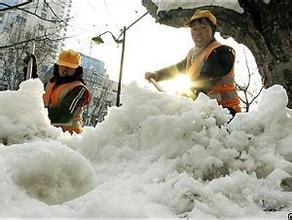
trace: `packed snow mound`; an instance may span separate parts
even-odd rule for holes
[[[239,215],[244,216],[253,208],[258,206],[262,210],[281,210],[292,206],[292,196],[282,192],[281,180],[292,175],[291,152],[290,148],[292,135],[292,125],[291,110],[286,108],[287,96],[282,86],[275,86],[264,91],[262,98],[257,109],[248,113],[239,113],[229,125],[230,116],[227,110],[223,109],[213,100],[201,93],[195,102],[183,97],[176,97],[140,88],[133,84],[124,89],[122,98],[123,104],[120,108],[112,107],[105,121],[99,124],[94,128],[85,128],[82,138],[62,139],[60,140],[72,147],[97,164],[114,163],[136,162],[140,159],[142,164],[146,163],[150,165],[149,169],[143,167],[141,173],[145,172],[153,183],[160,185],[161,189],[151,193],[159,203],[166,204],[174,209],[177,214],[188,212],[188,216],[197,216],[197,213],[203,213],[202,216],[206,216],[206,208],[211,216],[232,217]],[[211,186],[219,189],[210,192],[202,190]],[[228,210],[223,210],[226,203]],[[275,102],[269,101],[277,98]]]
[[[20,84],[20,89],[17,91],[0,91],[0,101],[1,105],[0,110],[0,143],[8,144],[17,143],[23,143],[24,140],[29,140],[36,137],[57,136],[59,130],[50,126],[50,122],[47,111],[44,107],[42,96],[44,90],[42,82],[38,79],[32,79],[24,82]]]
[[[86,217],[139,218],[185,217],[194,218],[238,218],[255,217],[286,218],[292,207],[292,196],[288,186],[283,191],[283,185],[289,185],[292,174],[291,150],[292,130],[291,110],[286,108],[287,95],[282,86],[274,86],[264,91],[257,109],[246,113],[240,113],[228,124],[231,117],[228,111],[202,93],[195,102],[183,97],[177,97],[141,88],[132,83],[123,90],[121,107],[111,107],[105,120],[95,127],[85,127],[82,134],[73,136],[66,134],[35,136],[29,140],[19,136],[18,141],[25,144],[1,145],[0,166],[0,217],[67,217],[82,218]],[[36,173],[38,177],[52,176],[53,184],[49,180],[43,185],[55,185],[52,190],[45,187],[44,191],[33,191],[28,186]],[[78,183],[78,176],[84,181],[81,188],[75,187],[71,180]],[[42,200],[36,195],[50,195],[48,200]],[[30,117],[30,123],[37,124],[37,116]],[[22,124],[21,114],[16,114],[15,120]],[[43,105],[32,111],[43,112]],[[26,86],[33,87],[35,82],[31,80]],[[44,133],[49,134],[52,127],[48,126]],[[34,102],[42,102],[42,97],[38,96]],[[39,189],[39,184],[33,185],[32,189]],[[57,191],[64,191],[63,195],[57,196]],[[13,139],[14,133],[6,133]],[[60,202],[60,205],[47,205]],[[20,108],[21,102],[16,107]],[[87,173],[86,177],[81,175]]]
[[[286,107],[288,100],[284,89],[280,86],[275,86],[265,91],[256,111],[238,114],[229,125],[230,116],[227,110],[217,105],[217,101],[209,99],[206,95],[201,93],[195,102],[184,97],[180,98],[139,88],[134,84],[127,87],[123,94],[123,105],[119,108],[114,107],[110,109],[108,116],[104,122],[99,124],[94,128],[86,129],[81,140],[71,139],[70,146],[79,145],[78,150],[88,158],[98,161],[112,159],[130,159],[136,157],[137,150],[147,151],[155,159],[162,157],[176,160],[175,169],[179,172],[187,172],[195,178],[201,178],[205,180],[210,180],[240,170],[250,173],[256,172],[259,177],[265,177],[275,169],[279,168],[292,175],[291,152],[288,143],[292,136],[292,120],[289,111]],[[277,100],[271,103],[270,96]],[[112,154],[113,150],[120,153]]]
[[[118,155],[112,155],[111,151],[115,148],[120,152],[125,146],[129,149],[120,156],[132,157],[129,151],[134,150],[153,150],[157,157],[164,153],[168,158],[177,157],[190,146],[192,139],[192,135],[207,129],[220,129],[219,127],[227,123],[232,118],[228,111],[217,104],[216,100],[209,99],[207,96],[201,93],[195,102],[185,97],[178,97],[141,88],[139,88],[136,84],[132,84],[124,89],[122,96],[123,103],[121,107],[111,107],[105,120],[94,128],[85,128],[81,139],[77,137],[70,140],[70,146],[79,146],[79,150],[87,157],[99,160],[106,160],[110,157]]]
[[[58,142],[52,141],[47,142],[40,141],[29,144],[21,144],[0,148],[0,167],[2,175],[5,174],[11,180],[11,184],[15,184],[27,193],[30,197],[35,198],[48,204],[52,204],[61,203],[65,201],[73,199],[82,195],[94,188],[96,180],[95,177],[95,173],[93,169],[86,159],[76,152]],[[7,192],[0,195],[4,196]]]

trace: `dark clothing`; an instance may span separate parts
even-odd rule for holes
[[[32,58],[32,71],[31,76],[34,80],[34,78],[38,78],[37,68],[37,64],[35,55],[27,53],[27,54],[23,61],[24,63],[23,72],[23,76],[24,80],[28,80],[26,79],[27,75],[28,65],[30,58]]]
[[[203,92],[207,94],[209,90],[215,86],[222,78],[222,77],[230,72],[233,67],[235,57],[233,53],[231,48],[225,45],[223,45],[213,50],[208,58],[204,63],[201,70],[200,74],[195,81],[200,81],[204,87],[198,88],[194,88],[199,92]],[[159,73],[159,77],[158,81],[165,80],[169,79],[178,74],[185,74],[187,71],[186,66],[187,68],[187,56],[185,59],[175,65],[155,71]]]
[[[83,68],[80,66],[77,67],[73,76],[60,77],[58,70],[58,65],[54,63],[53,73],[53,77],[46,83],[45,88],[45,93],[43,96],[45,106],[48,110],[48,115],[53,126],[60,127],[65,131],[80,133],[82,130],[83,121],[82,119],[83,107],[89,104],[91,98],[91,94],[88,88],[87,88],[83,79]],[[32,78],[38,78],[37,69],[36,58],[33,54],[29,54],[24,61],[25,65],[24,70],[24,77],[26,80],[26,75],[27,65],[30,58],[32,58],[33,62],[32,74]]]
[[[80,106],[86,101],[86,97],[82,94],[86,91],[82,91],[84,87],[82,86],[78,86],[72,90],[61,100],[60,105],[52,107],[48,107],[48,115],[52,123],[66,123],[70,121],[74,116],[78,110],[79,106]],[[70,107],[75,100],[76,104],[75,107],[71,108]],[[80,98],[76,99],[80,93]]]
[[[56,64],[54,64],[53,71],[53,76],[50,80],[50,82],[56,82],[56,84],[61,84],[69,82],[78,81],[82,82],[84,85],[85,83],[82,77],[84,72],[82,67],[80,66],[77,68],[75,74],[73,76],[61,77],[59,76],[58,69],[58,65]]]
[[[172,78],[179,74],[186,74],[192,82],[192,86],[187,93],[188,97],[195,99],[200,92],[207,94],[211,98],[217,100],[218,104],[231,110],[232,115],[236,112],[240,112],[240,102],[236,90],[236,86],[234,80],[234,69],[233,69],[235,57],[235,52],[231,47],[221,44],[214,39],[204,48],[192,48],[188,53],[185,59],[176,64],[160,70],[156,71],[158,79],[158,81]]]
[[[44,95],[44,99],[45,105],[48,109],[49,117],[53,125],[57,127],[62,127],[63,131],[67,131],[79,133],[81,132],[83,122],[82,119],[83,106],[88,105],[90,101],[91,95],[82,78],[83,74],[83,68],[79,66],[73,76],[60,77],[58,71],[58,66],[56,63],[54,66],[54,75],[50,80],[46,86],[46,92]]]
[[[49,117],[52,123],[62,123],[70,121],[76,112],[77,111],[77,107],[81,105],[86,99],[86,97],[81,95],[80,99],[76,100],[75,100],[78,95],[82,93],[82,90],[83,86],[77,86],[77,87],[70,91],[61,101],[58,106],[50,106],[48,107]],[[58,65],[54,64],[53,76],[50,80],[51,83],[55,82],[56,83],[55,87],[58,87],[59,85],[68,83],[78,81],[82,82],[85,86],[85,83],[82,78],[83,74],[83,68],[79,66],[76,70],[75,74],[73,76],[65,77],[60,77],[58,71]],[[74,109],[69,109],[74,100],[77,102],[76,108]]]

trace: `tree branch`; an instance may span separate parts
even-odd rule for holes
[[[26,2],[22,3],[12,6],[9,5],[4,3],[0,3],[0,5],[6,6],[8,8],[0,9],[0,12],[13,9],[17,8],[21,6],[24,6],[25,5],[33,2],[33,0],[29,0]]]
[[[22,8],[16,7],[12,7],[11,6],[4,3],[0,3],[0,5],[5,5],[3,6],[11,7],[11,8],[8,9],[14,8],[25,12],[34,16],[35,16],[40,19],[48,22],[56,23],[61,22],[59,23],[63,22],[66,23],[62,20],[54,20],[43,18],[39,15],[38,15],[35,13],[31,12],[28,10]]]
[[[251,105],[255,99],[260,95],[262,91],[262,90],[266,87],[262,86],[259,92],[250,102]]]
[[[26,43],[33,41],[41,41],[46,40],[53,41],[57,41],[69,38],[74,37],[74,36],[63,37],[54,39],[51,39],[48,37],[52,35],[43,35],[45,36],[41,36],[39,37],[33,38],[26,40],[20,41],[16,43],[8,45],[2,46],[0,46],[0,50],[3,49],[9,48],[12,47]]]
[[[44,0],[45,5],[47,5],[47,6],[51,12],[52,12],[55,17],[59,19],[59,21],[61,21],[65,23],[67,26],[68,24],[68,23],[60,18],[55,12],[46,0]]]

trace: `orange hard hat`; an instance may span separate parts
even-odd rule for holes
[[[80,55],[79,53],[72,50],[65,50],[60,53],[57,63],[59,65],[68,67],[72,68],[76,68],[80,65],[81,59]]]
[[[217,26],[217,20],[215,16],[214,16],[210,10],[199,10],[201,9],[197,10],[194,14],[190,19],[190,20],[185,23],[185,27],[186,26],[190,27],[193,21],[201,18],[205,18],[209,20],[214,26]]]

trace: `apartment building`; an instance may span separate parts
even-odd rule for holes
[[[27,0],[6,0],[0,8],[0,88],[16,89],[23,76],[22,70],[23,66],[23,60],[26,54],[32,48],[33,42],[35,45],[35,54],[37,55],[40,72],[47,72],[54,62],[59,51],[64,45],[72,4],[72,0],[41,0],[35,1]],[[7,81],[7,85],[1,87],[1,82],[3,86],[3,82]],[[14,7],[21,4],[23,6]]]
[[[107,113],[107,107],[115,105],[117,96],[117,91],[118,83],[110,79],[106,72],[105,65],[102,61],[86,55],[81,53],[81,64],[84,70],[84,79],[87,85],[92,93],[92,100],[88,107],[85,110],[84,115],[86,119],[85,122],[86,125],[94,125],[98,122],[102,121]]]

